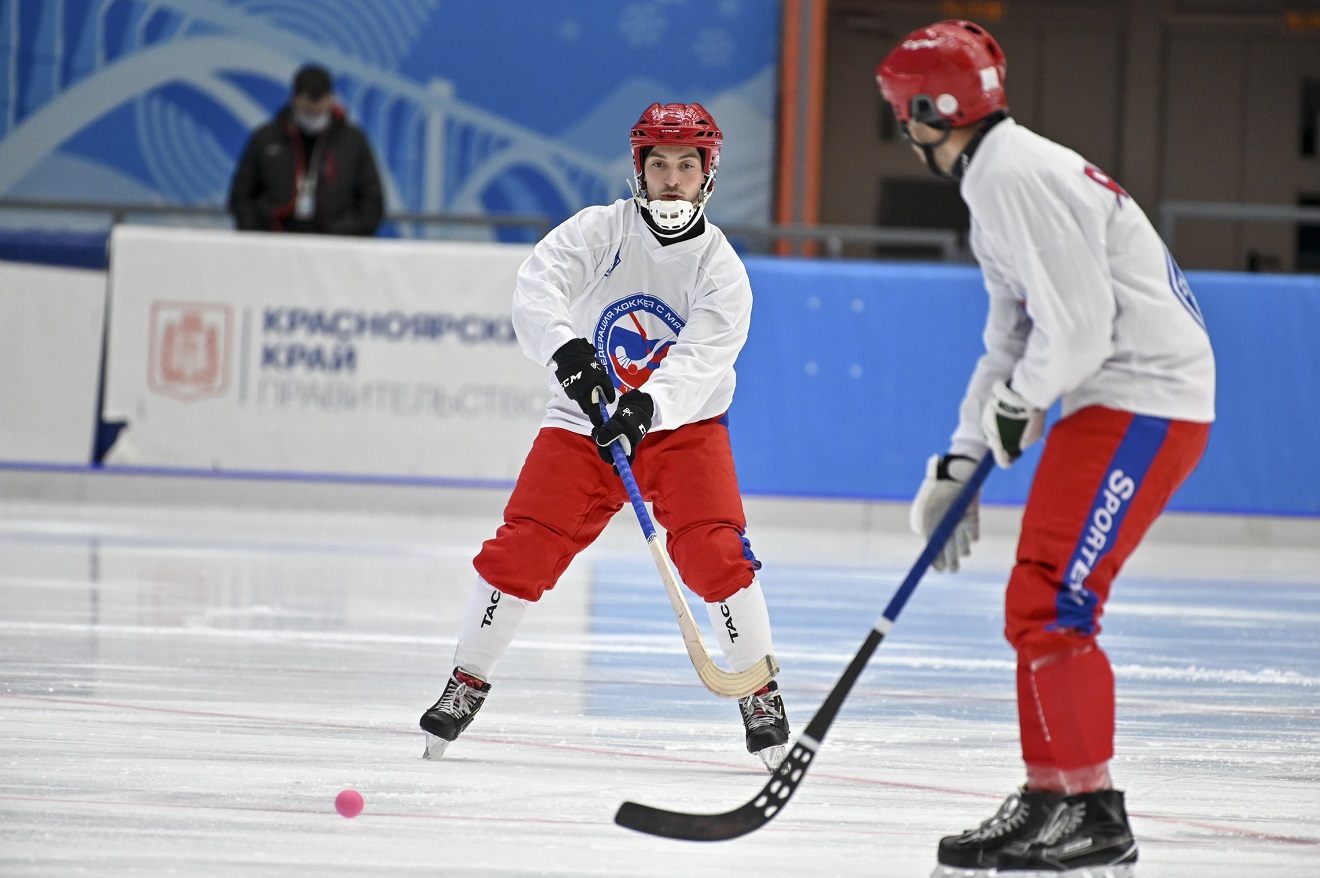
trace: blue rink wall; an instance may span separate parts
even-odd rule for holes
[[[750,338],[737,364],[739,384],[731,414],[731,433],[742,486],[748,493],[870,499],[908,500],[919,486],[929,454],[945,451],[965,385],[984,346],[980,335],[988,301],[975,267],[747,258],[755,299]],[[1194,272],[1187,275],[1206,319],[1218,361],[1217,417],[1202,464],[1174,498],[1170,508],[1188,512],[1320,516],[1320,469],[1315,463],[1316,436],[1320,434],[1320,360],[1320,277]],[[993,473],[983,492],[987,503],[1022,504],[1041,451],[1038,444],[1010,470]]]
[[[742,489],[756,495],[907,501],[917,491],[928,455],[945,450],[965,384],[982,349],[981,330],[987,303],[976,267],[747,257],[755,297],[750,338],[738,361],[738,388],[729,419]],[[1320,325],[1320,277],[1190,272],[1189,279],[1207,322],[1218,360],[1217,417],[1202,464],[1171,502],[1171,509],[1187,512],[1320,517],[1320,469],[1314,462],[1315,437],[1320,433],[1320,351],[1313,338]],[[987,503],[1023,503],[1040,450],[1038,445],[1010,470],[993,473],[983,493]],[[8,258],[94,268],[105,252],[103,240],[82,247],[88,258],[71,259],[68,246],[55,253],[27,249]],[[46,446],[37,456],[0,457],[0,469],[85,466],[52,454]],[[394,477],[364,473],[349,480],[425,486],[450,484],[444,479]],[[217,473],[221,478],[319,480],[317,472]],[[69,419],[88,428],[98,420],[94,404],[67,413]],[[0,330],[5,345],[21,341],[22,322],[8,321]],[[97,352],[87,348],[82,382],[95,385]],[[32,410],[15,397],[8,425]],[[62,363],[73,356],[69,349],[55,359]]]

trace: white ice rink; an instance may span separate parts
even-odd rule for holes
[[[994,511],[971,567],[956,577],[928,574],[856,688],[791,802],[766,828],[732,842],[682,843],[636,834],[611,822],[624,799],[681,810],[722,811],[748,801],[768,777],[742,747],[737,705],[706,693],[690,668],[660,583],[628,509],[531,614],[476,722],[439,763],[424,762],[417,717],[438,695],[448,672],[458,612],[472,580],[470,558],[499,521],[489,502],[464,515],[337,514],[163,506],[4,502],[0,516],[0,875],[369,876],[928,876],[939,836],[978,824],[1019,781],[1011,652],[1001,638],[999,603],[1011,553],[1012,511]],[[1278,544],[1258,525],[1188,519],[1141,548],[1118,585],[1102,637],[1118,676],[1119,719],[1115,779],[1127,792],[1144,878],[1320,877],[1320,522],[1288,522],[1293,537]],[[795,731],[804,727],[921,549],[895,512],[835,516],[833,507],[750,502],[751,534],[774,620],[783,691]],[[348,787],[363,793],[366,811],[351,821],[333,811],[335,794]]]

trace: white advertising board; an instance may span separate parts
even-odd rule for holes
[[[106,273],[0,261],[0,461],[84,465],[91,462],[96,425],[96,408],[105,313]]]
[[[103,419],[126,423],[104,464],[234,471],[504,481],[514,479],[540,422],[550,390],[547,371],[526,359],[517,344],[509,315],[515,272],[531,249],[526,245],[421,242],[119,226],[111,238],[111,305]]]

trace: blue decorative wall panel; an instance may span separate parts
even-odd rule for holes
[[[626,134],[642,109],[653,101],[700,101],[710,109],[727,135],[712,216],[729,224],[769,221],[780,3],[773,0],[543,3],[527,0],[482,4],[403,0],[0,0],[0,197],[221,206],[246,135],[287,100],[292,73],[310,60],[330,68],[348,115],[366,129],[382,166],[389,208],[395,212],[532,213],[558,221],[581,207],[624,195],[631,168]]]
[[[968,267],[784,260],[747,258],[756,298],[750,339],[738,362],[738,385],[730,426],[742,484],[750,493],[905,500],[916,494],[928,455],[945,451],[965,385],[983,348],[980,336],[987,304],[978,269]],[[1205,316],[1217,355],[1217,418],[1203,463],[1174,498],[1171,508],[1184,511],[1320,516],[1320,468],[1314,465],[1314,437],[1320,434],[1320,350],[1313,338],[1320,321],[1320,277],[1192,272],[1188,276]],[[983,493],[987,503],[1024,503],[1041,447],[1035,445],[1013,468],[993,474]]]

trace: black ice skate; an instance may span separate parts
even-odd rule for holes
[[[999,874],[1009,878],[1015,875],[1065,875],[1071,878],[1132,878],[1138,854],[1125,811],[1124,794],[1116,790],[1102,790],[1093,792],[1066,796],[1036,839],[1007,846],[999,858]]]
[[[1002,804],[997,813],[977,827],[959,835],[942,838],[939,844],[937,858],[939,864],[930,878],[989,878],[1000,865],[1001,853],[1009,844],[1033,842],[1063,804],[1064,797],[1058,793],[1028,790],[1024,788],[1009,796]]]
[[[449,745],[471,722],[483,703],[491,687],[489,683],[459,668],[455,667],[439,700],[421,716],[419,724],[426,734],[426,746],[423,759],[438,759]]]
[[[772,773],[786,757],[789,734],[789,727],[777,683],[772,679],[764,688],[745,698],[739,699],[739,705],[746,733],[746,746],[749,753],[758,755]]]

